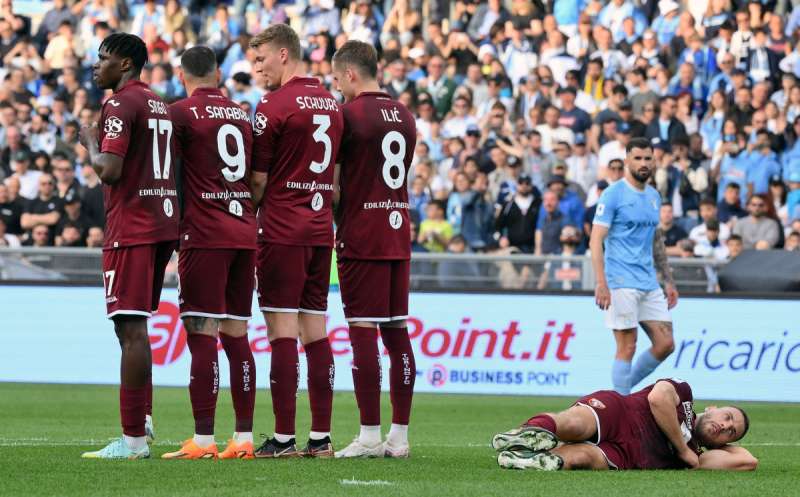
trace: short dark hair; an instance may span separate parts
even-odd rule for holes
[[[726,189],[731,189],[740,190],[741,188],[739,184],[735,182],[731,182],[726,185]]]
[[[626,153],[630,153],[634,148],[642,149],[646,149],[653,150],[653,146],[651,142],[647,138],[641,137],[635,137],[630,140],[626,147]]]
[[[213,50],[206,46],[201,45],[197,45],[186,50],[181,57],[181,66],[184,72],[192,76],[199,78],[203,78],[209,76],[216,70],[217,66],[216,56]]]
[[[302,49],[298,35],[291,27],[285,24],[273,24],[250,40],[249,45],[252,48],[257,48],[264,44],[270,44],[280,48],[286,48],[290,57],[294,60],[298,61],[302,60]]]
[[[714,199],[710,197],[705,197],[700,200],[699,205],[699,206],[708,205],[715,207],[717,206],[717,205]]]
[[[749,418],[745,411],[741,407],[735,406],[730,406],[733,408],[738,410],[742,415],[744,419],[744,428],[742,433],[737,440],[741,440],[749,431],[750,423]],[[741,238],[737,235],[731,235],[729,239],[731,239],[735,236]]]
[[[105,49],[109,54],[113,54],[123,58],[130,58],[133,64],[135,73],[139,73],[147,62],[148,58],[147,48],[143,40],[135,35],[124,33],[113,33],[105,38],[101,44],[99,50]]]
[[[374,47],[370,44],[361,41],[353,40],[349,40],[340,47],[334,55],[332,61],[335,66],[348,67],[355,67],[363,77],[364,76],[374,80],[377,76],[377,53]]]
[[[736,234],[731,234],[728,239],[728,241],[737,241],[741,243],[743,243],[743,239],[740,235]]]

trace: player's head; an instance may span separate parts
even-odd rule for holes
[[[281,86],[284,73],[287,65],[292,65],[302,60],[302,50],[297,33],[289,26],[285,24],[274,24],[251,39],[249,46],[254,49],[256,54],[254,64],[255,71],[264,76],[270,89],[275,89]]]
[[[354,40],[350,40],[340,47],[333,56],[333,74],[337,85],[347,102],[357,95],[357,88],[366,82],[373,82],[377,76],[377,54],[375,48],[370,44]]]
[[[648,139],[640,137],[631,139],[626,147],[626,161],[628,169],[633,178],[642,183],[646,183],[652,175],[655,163],[653,158],[654,156],[653,147]]]
[[[116,88],[123,76],[127,75],[131,78],[137,78],[148,59],[147,47],[141,38],[127,33],[114,33],[105,38],[98,49],[98,60],[93,67],[93,74],[96,85],[102,89]]]
[[[188,87],[206,86],[217,87],[218,85],[220,76],[215,53],[207,46],[198,45],[188,49],[181,55],[181,73],[180,77],[182,84],[186,87],[188,92]]]
[[[700,445],[709,449],[718,448],[737,441],[743,438],[749,430],[749,418],[743,409],[733,406],[718,407],[710,406],[697,416],[694,433]]]

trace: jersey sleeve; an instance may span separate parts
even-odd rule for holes
[[[100,146],[100,153],[110,153],[122,157],[126,156],[131,139],[136,118],[136,109],[130,102],[112,98],[104,106],[102,112],[102,117],[100,125],[103,129],[104,134]]]
[[[593,224],[607,227],[611,226],[617,206],[617,199],[613,189],[605,189],[598,200],[597,207],[593,221]]]
[[[280,138],[280,125],[281,117],[275,105],[262,99],[258,104],[254,118],[253,127],[253,141],[252,170],[255,172],[268,173],[273,163],[276,145]]]

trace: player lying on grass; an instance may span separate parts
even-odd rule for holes
[[[759,461],[744,448],[730,445],[744,437],[749,427],[749,420],[744,411],[737,407],[709,407],[699,415],[694,414],[692,392],[688,384],[679,380],[660,380],[628,397],[612,391],[600,391],[584,396],[568,409],[556,414],[539,414],[529,419],[522,427],[495,435],[491,444],[499,452],[498,463],[503,468],[517,469],[560,470],[595,469],[680,469],[755,470]]]

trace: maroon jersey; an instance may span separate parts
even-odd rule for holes
[[[261,235],[265,241],[286,245],[333,247],[332,203],[334,163],[338,153],[343,127],[343,118],[338,104],[329,92],[321,86],[317,79],[296,77],[262,98],[256,109],[254,124],[254,145],[253,170],[268,173],[267,187],[258,214]]]
[[[624,398],[628,410],[627,415],[631,428],[631,432],[639,453],[633,456],[633,463],[640,469],[686,468],[686,464],[682,461],[664,433],[660,429],[652,413],[647,397],[655,385],[653,384]],[[699,445],[694,437],[694,427],[696,416],[693,409],[693,397],[691,388],[688,383],[679,380],[668,379],[659,381],[669,381],[675,388],[681,400],[676,407],[676,414],[684,440],[692,450],[699,455],[701,451]]]
[[[176,155],[181,158],[182,214],[180,224],[180,248],[256,249],[256,224],[249,186],[252,151],[252,128],[248,115],[236,104],[224,96],[218,89],[197,88],[191,96],[171,105],[170,110],[175,130]]]
[[[337,228],[337,250],[340,257],[356,259],[410,259],[410,228],[408,196],[406,178],[416,144],[416,129],[414,117],[404,106],[383,92],[365,92],[343,106],[345,129],[339,160],[341,167],[340,175],[341,193],[339,224]]]
[[[166,104],[141,81],[133,80],[128,82],[103,104],[100,123],[100,152],[117,155],[123,158],[122,176],[116,184],[103,186],[106,215],[105,248],[114,248],[178,240],[178,214],[177,195],[175,183],[172,141],[173,127]]]

